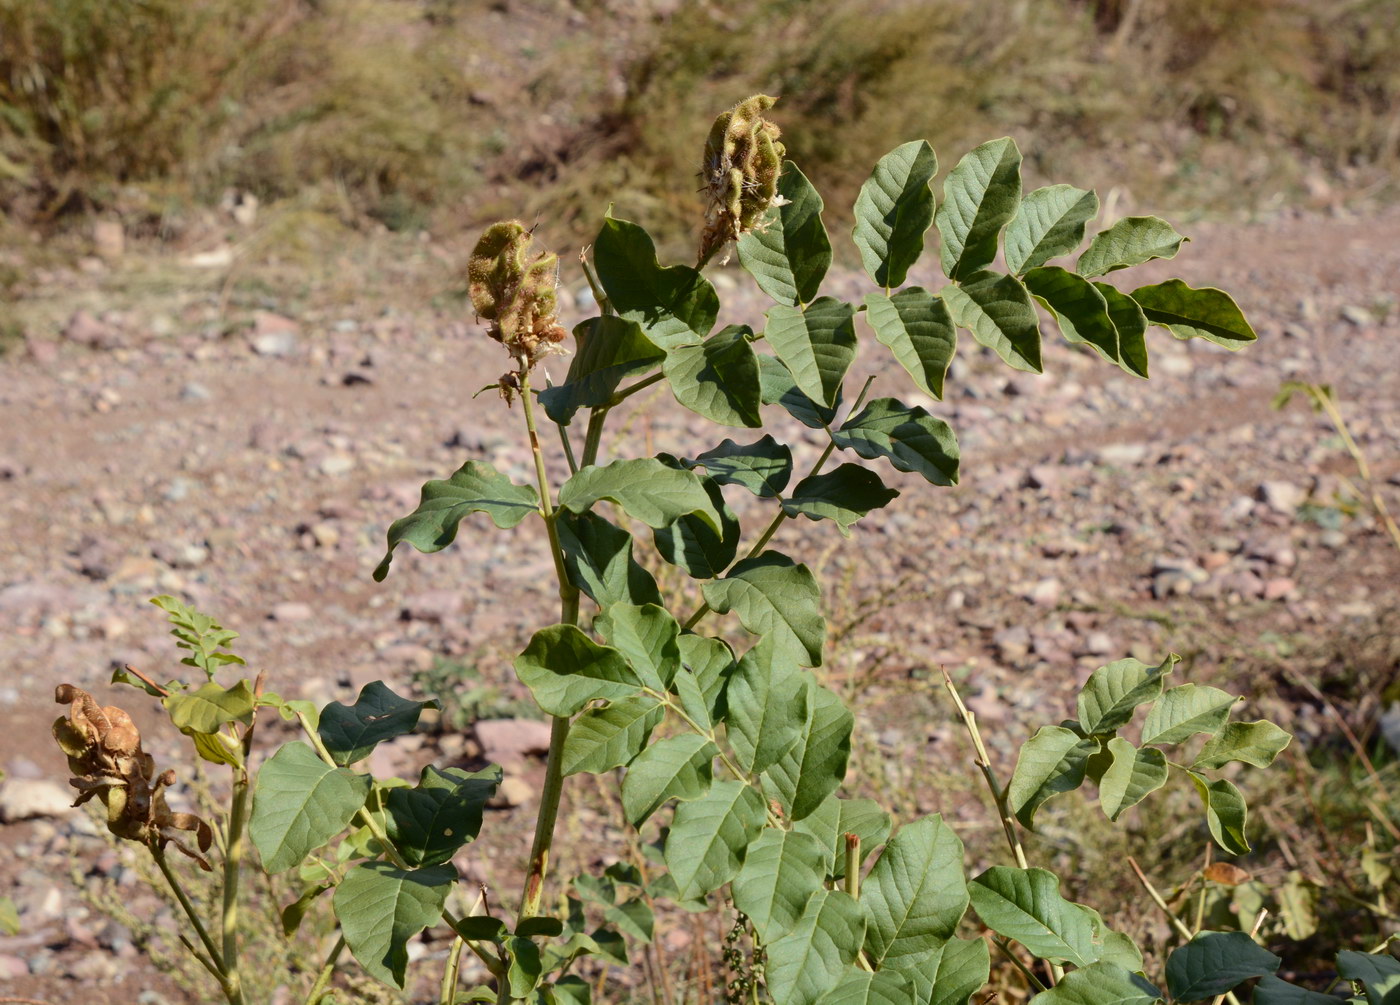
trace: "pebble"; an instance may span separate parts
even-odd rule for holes
[[[533,786],[524,779],[517,776],[507,776],[501,783],[496,792],[487,805],[493,808],[511,808],[525,805],[536,798],[536,792]]]
[[[1096,453],[1098,463],[1104,466],[1124,468],[1137,466],[1145,460],[1149,449],[1146,444],[1132,443],[1110,444],[1100,448]]]
[[[552,728],[549,723],[537,720],[513,718],[509,719],[489,719],[476,722],[473,728],[484,758],[490,762],[503,765],[520,763],[526,756],[546,754],[549,748]]]
[[[1305,500],[1308,492],[1302,487],[1292,482],[1279,480],[1272,480],[1261,483],[1257,491],[1258,498],[1274,511],[1291,517]]]
[[[206,386],[197,382],[188,382],[183,387],[180,393],[182,399],[188,401],[203,402],[212,399],[212,394]]]
[[[13,980],[28,976],[30,972],[27,962],[21,957],[8,954],[0,954],[0,980]]]
[[[312,618],[314,614],[312,607],[307,603],[299,602],[283,602],[274,606],[270,614],[271,620],[288,623],[302,622]]]
[[[334,453],[325,457],[319,464],[319,469],[322,474],[333,477],[344,475],[355,467],[355,459],[348,455],[340,453]]]
[[[55,782],[41,779],[10,778],[0,784],[0,822],[9,823],[35,818],[64,816],[70,811],[75,793]]]

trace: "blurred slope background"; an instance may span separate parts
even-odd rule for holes
[[[500,215],[537,219],[551,241],[584,241],[608,202],[654,229],[665,244],[681,241],[695,220],[694,178],[705,131],[715,113],[753,92],[775,93],[788,151],[828,197],[829,211],[839,222],[874,159],[899,142],[922,135],[935,143],[945,172],[973,144],[1009,132],[1026,151],[1028,182],[1064,180],[1117,188],[1124,205],[1256,214],[1284,206],[1393,196],[1400,148],[1400,1],[1381,0],[625,0],[0,0],[0,230],[47,233],[93,215],[119,217],[128,235],[175,241],[231,192],[295,211],[298,226],[373,227],[451,235]]]

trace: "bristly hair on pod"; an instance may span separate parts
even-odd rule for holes
[[[706,226],[701,240],[699,259],[703,263],[729,242],[758,227],[767,208],[778,203],[777,184],[785,151],[779,139],[780,129],[762,114],[775,104],[777,98],[760,94],[746,99],[717,117],[707,137],[701,171],[702,191],[706,197]]]
[[[567,333],[557,319],[558,256],[546,251],[530,252],[533,235],[521,222],[512,220],[495,223],[485,230],[469,257],[467,272],[469,294],[478,318],[488,322],[488,335],[504,345],[517,364],[517,369],[502,377],[499,386],[508,403],[521,376],[546,356],[563,351],[561,344]]]

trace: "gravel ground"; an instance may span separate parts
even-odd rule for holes
[[[259,311],[229,335],[216,297],[166,308],[77,311],[58,334],[39,332],[0,362],[0,700],[6,716],[0,819],[34,816],[0,826],[0,890],[19,905],[22,934],[0,938],[0,993],[58,1002],[182,1001],[182,993],[145,965],[128,931],[82,902],[69,871],[129,883],[135,878],[80,811],[65,811],[64,766],[49,737],[55,684],[66,680],[104,695],[114,663],[173,676],[173,648],[151,594],[180,594],[243,633],[238,650],[285,695],[349,701],[362,683],[382,677],[399,688],[443,658],[478,664],[486,681],[503,682],[505,661],[553,611],[552,570],[536,523],[510,535],[470,522],[454,548],[436,557],[401,551],[385,584],[371,582],[388,522],[413,508],[420,484],[478,456],[522,482],[529,479],[519,411],[471,394],[503,368],[498,348],[460,318],[426,308],[387,312],[355,301],[291,318]],[[775,545],[820,560],[834,618],[853,623],[830,661],[835,679],[871,683],[863,714],[887,749],[946,742],[947,719],[914,716],[896,684],[941,663],[957,673],[975,710],[991,721],[1019,724],[1047,701],[1065,703],[1090,668],[1131,652],[1145,658],[1171,647],[1194,658],[1193,680],[1219,673],[1229,648],[1271,636],[1312,639],[1363,631],[1396,610],[1400,556],[1366,515],[1346,516],[1333,503],[1354,469],[1326,421],[1303,406],[1270,408],[1283,381],[1331,382],[1392,508],[1400,511],[1399,211],[1358,218],[1299,216],[1251,226],[1200,225],[1179,260],[1133,270],[1146,282],[1174,276],[1231,290],[1258,328],[1260,342],[1238,355],[1152,331],[1153,380],[1140,381],[1049,338],[1044,378],[1013,373],[965,338],[944,402],[920,401],[901,374],[880,365],[875,391],[924,404],[958,430],[965,467],[961,486],[936,492],[890,471],[903,496],[835,547],[812,524],[787,524]],[[489,863],[463,857],[464,875],[501,877],[516,868],[541,766],[524,722],[502,737],[409,738],[383,750],[376,767],[413,773],[428,758],[506,757],[513,792],[482,833],[504,841]],[[637,396],[616,447],[699,453],[687,414],[663,392]],[[756,320],[763,305],[734,265],[717,275],[729,320]],[[1305,733],[1312,709],[1281,709],[1282,697],[1260,695],[1257,714],[1284,714]],[[175,747],[170,732],[139,716],[159,762]],[[791,429],[800,464],[819,449],[811,430]],[[826,291],[859,297],[860,280],[845,274]],[[90,275],[53,275],[51,281],[93,291]],[[573,826],[603,826],[596,812],[577,806]],[[1023,733],[998,730],[1004,754]],[[159,912],[133,891],[132,910]],[[860,366],[876,366],[870,334]]]

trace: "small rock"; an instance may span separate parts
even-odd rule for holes
[[[197,382],[189,382],[184,385],[180,393],[182,400],[200,402],[208,401],[212,398],[212,394],[208,388]]]
[[[1055,605],[1059,600],[1062,593],[1062,585],[1058,579],[1048,578],[1036,582],[1025,595],[1031,602],[1039,606],[1051,607]]]
[[[494,719],[477,721],[473,727],[484,758],[496,764],[520,763],[527,756],[548,753],[552,729],[550,724],[542,721],[525,719]]]
[[[270,614],[271,619],[280,622],[299,622],[309,620],[314,614],[312,607],[308,604],[300,602],[285,602],[275,605]]]
[[[1279,577],[1267,581],[1263,584],[1262,595],[1266,600],[1276,600],[1287,599],[1293,596],[1297,590],[1297,585],[1293,579],[1285,577]]]
[[[23,958],[8,954],[0,954],[0,981],[16,979],[29,976],[30,972],[28,965]]]
[[[443,589],[426,591],[407,598],[401,611],[401,618],[405,620],[444,623],[461,615],[464,603],[463,595],[460,591]]]
[[[118,339],[117,334],[113,327],[105,323],[86,310],[78,310],[70,318],[63,331],[63,336],[66,340],[95,349],[110,348],[117,344]]]
[[[300,334],[301,327],[296,321],[270,311],[260,310],[254,312],[252,318],[252,331],[255,336],[274,334],[287,334],[296,335]]]
[[[1096,453],[1097,460],[1100,465],[1123,468],[1135,466],[1143,462],[1148,452],[1148,446],[1143,444],[1122,443],[1124,444],[1110,444],[1098,449]]]
[[[354,458],[346,454],[337,453],[328,455],[319,463],[319,469],[322,474],[333,477],[337,477],[346,474],[356,466]]]
[[[85,955],[67,967],[67,972],[70,977],[87,982],[110,982],[119,976],[124,968],[111,954],[101,951],[94,951]]]
[[[536,793],[533,787],[525,780],[516,776],[508,776],[503,780],[492,799],[488,802],[488,806],[495,808],[509,808],[521,806],[535,799]]]
[[[340,539],[339,531],[331,523],[321,522],[311,526],[310,533],[317,546],[324,548],[334,547]]]
[[[9,823],[36,818],[64,816],[70,811],[75,794],[52,781],[41,779],[10,778],[0,784],[0,822]]]
[[[997,632],[993,636],[992,642],[997,648],[1000,660],[1005,663],[1015,663],[1023,659],[1029,654],[1031,641],[1029,631],[1024,625],[1017,625]]]
[[[1101,656],[1111,653],[1114,648],[1114,642],[1107,632],[1097,631],[1089,634],[1084,640],[1081,651],[1089,655]]]
[[[93,224],[93,241],[94,249],[99,257],[109,262],[114,261],[122,257],[125,247],[124,229],[119,221],[109,220],[99,220]]]
[[[1029,488],[1052,492],[1059,486],[1061,470],[1058,466],[1046,464],[1033,465],[1027,473],[1024,483]]]
[[[1154,575],[1152,583],[1152,593],[1158,599],[1164,599],[1169,597],[1189,594],[1195,585],[1191,577],[1180,570],[1165,570]]]
[[[1259,499],[1276,512],[1290,517],[1306,499],[1306,490],[1302,487],[1290,482],[1279,480],[1264,481],[1259,487],[1257,493]]]
[[[1374,324],[1374,317],[1366,308],[1356,305],[1345,305],[1339,311],[1341,319],[1354,326],[1360,328],[1368,327]]]
[[[1262,596],[1264,592],[1264,582],[1251,571],[1241,571],[1225,577],[1220,584],[1223,592],[1227,594],[1237,594],[1244,599],[1256,599]]]
[[[284,331],[275,331],[253,336],[251,342],[252,348],[257,355],[268,357],[285,357],[293,355],[297,351],[299,339],[295,333]]]

